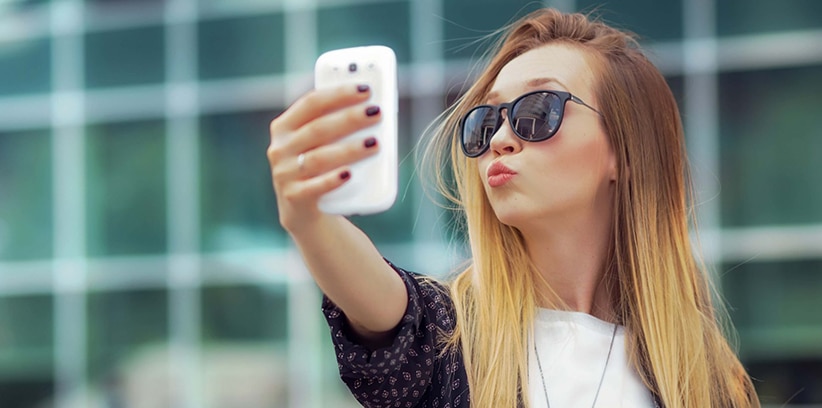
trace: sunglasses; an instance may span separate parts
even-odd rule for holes
[[[461,136],[461,144],[464,154],[468,157],[478,157],[487,151],[491,139],[501,126],[503,121],[502,110],[506,110],[508,122],[517,137],[525,141],[532,142],[544,141],[554,136],[562,123],[565,105],[568,100],[586,107],[601,115],[601,113],[575,96],[567,92],[559,91],[540,90],[523,94],[511,102],[498,105],[480,105],[473,108],[465,114],[460,122]]]

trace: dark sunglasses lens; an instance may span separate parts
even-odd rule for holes
[[[556,94],[545,92],[542,92],[529,95],[520,100],[513,106],[511,114],[514,120],[513,126],[517,134],[523,139],[529,141],[539,141],[547,139],[555,133],[559,125],[561,117],[562,104],[560,99]]]
[[[465,117],[462,128],[462,142],[466,155],[473,157],[482,153],[499,127],[500,123],[496,110],[489,107],[480,106],[475,108],[468,113]]]

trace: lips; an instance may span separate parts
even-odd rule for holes
[[[513,178],[517,173],[510,169],[500,162],[494,162],[488,167],[487,174],[488,182],[489,186],[494,187],[498,187],[503,185]]]

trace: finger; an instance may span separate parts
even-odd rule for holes
[[[293,152],[304,152],[327,145],[355,132],[377,124],[381,119],[381,112],[378,106],[367,106],[360,105],[340,110],[315,120],[307,124],[294,133],[292,139],[288,142]]]
[[[350,171],[346,166],[309,179],[298,182],[291,183],[283,194],[283,198],[290,202],[293,205],[299,205],[306,202],[315,202],[323,195],[339,187],[348,181],[351,175]]]
[[[286,130],[294,130],[317,118],[351,105],[360,103],[368,99],[370,95],[370,88],[366,85],[349,84],[327,89],[310,91],[296,101],[271,123],[273,137],[275,126],[281,126]]]
[[[349,141],[331,144],[314,149],[302,154],[303,158],[301,167],[299,157],[295,158],[294,163],[291,168],[295,174],[295,178],[302,179],[307,179],[354,163],[374,155],[379,152],[379,146],[375,137],[369,137],[362,141]]]

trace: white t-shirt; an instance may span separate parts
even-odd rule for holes
[[[614,329],[614,325],[585,313],[544,309],[538,309],[534,327],[534,338],[544,376],[544,381],[551,408],[591,408],[601,379]],[[617,326],[613,347],[596,404],[597,407],[653,408],[654,404],[651,394],[629,362],[625,348],[625,326]],[[529,394],[532,408],[547,408],[545,393],[532,342],[529,346]]]

